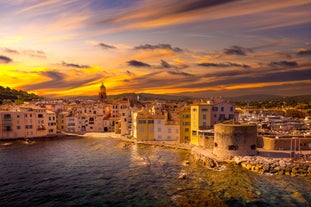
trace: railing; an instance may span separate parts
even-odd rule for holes
[[[206,130],[213,129],[211,127],[207,126],[199,126],[199,130]]]

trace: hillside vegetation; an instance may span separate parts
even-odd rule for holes
[[[26,101],[29,101],[38,99],[42,99],[43,98],[33,93],[29,93],[25,91],[12,89],[8,87],[5,88],[5,87],[0,86],[0,104],[8,104],[10,103],[21,104]]]

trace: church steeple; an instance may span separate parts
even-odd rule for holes
[[[102,102],[106,102],[107,101],[106,88],[103,83],[103,81],[100,87],[99,98],[99,100]]]

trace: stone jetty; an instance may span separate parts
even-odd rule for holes
[[[233,162],[236,164],[241,166],[246,169],[262,174],[276,174],[280,175],[303,176],[311,176],[311,159],[307,157],[297,158],[271,158],[255,156],[237,156],[233,158]]]

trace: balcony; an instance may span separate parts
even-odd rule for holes
[[[199,130],[208,130],[212,128],[208,126],[199,126]]]
[[[39,131],[46,130],[46,129],[43,125],[39,125],[41,126],[38,126],[37,130]]]

